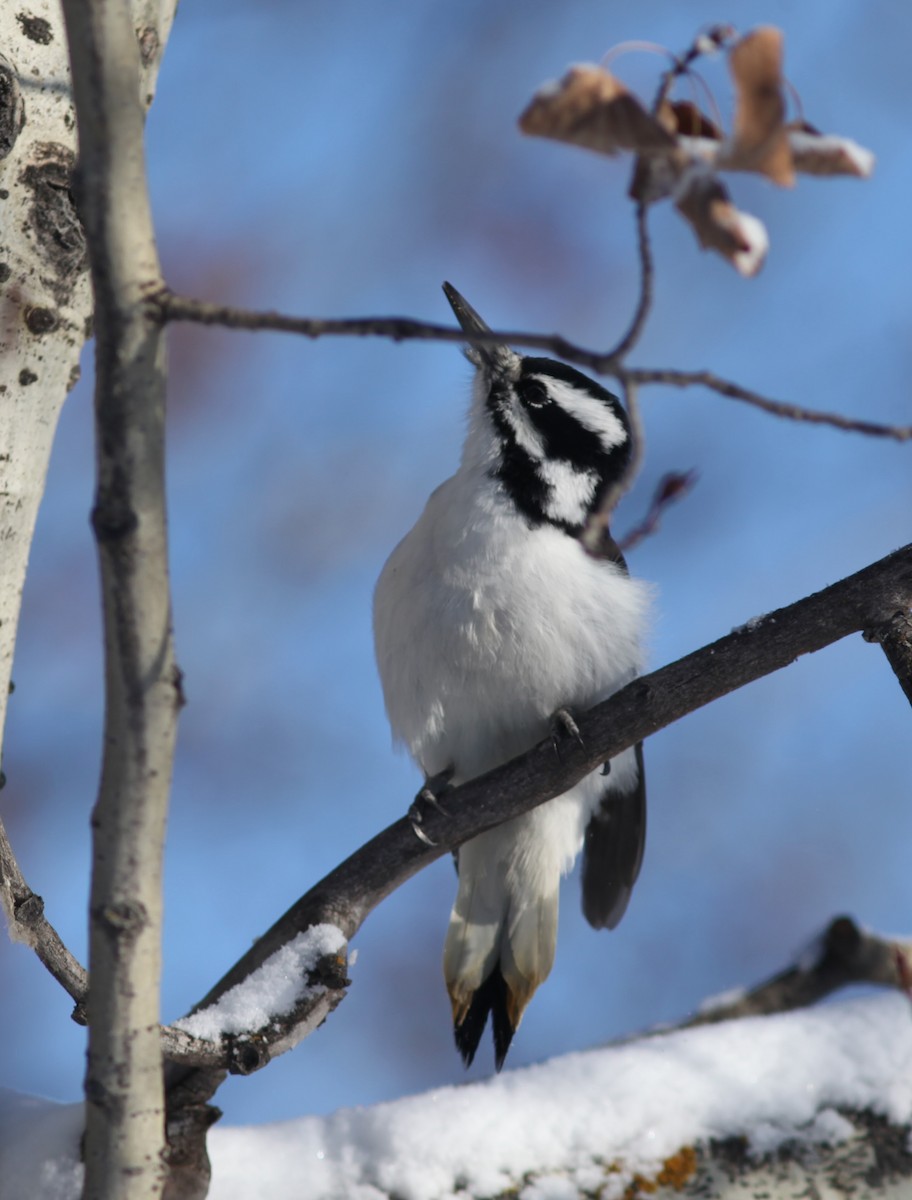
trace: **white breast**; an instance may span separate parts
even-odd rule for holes
[[[455,765],[457,781],[474,776],[518,754],[546,736],[550,716],[562,705],[585,709],[626,683],[642,668],[640,642],[650,589],[611,563],[589,558],[576,540],[549,525],[532,529],[504,500],[494,482],[463,470],[435,491],[415,527],[394,550],[382,572],[375,592],[374,617],[377,658],[389,719],[396,739],[405,745],[428,776]]]

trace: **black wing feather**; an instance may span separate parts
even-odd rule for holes
[[[626,794],[607,790],[600,806],[591,818],[585,834],[582,869],[582,908],[587,921],[596,929],[616,927],[625,912],[642,864],[646,832],[646,797],[642,742],[635,747],[638,776],[636,787]]]

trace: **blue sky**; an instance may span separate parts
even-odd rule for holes
[[[147,133],[149,170],[162,259],[171,286],[203,298],[316,315],[405,314],[449,320],[439,283],[449,278],[493,325],[560,332],[586,345],[613,343],[633,311],[637,278],[626,164],[520,136],[514,121],[539,83],[632,37],[683,49],[708,22],[776,23],[786,31],[786,67],[812,123],[866,143],[879,157],[871,182],[802,180],[792,192],[746,177],[731,181],[737,203],[766,222],[772,247],[763,273],[749,282],[699,248],[667,204],[653,214],[657,301],[635,364],[710,368],[770,395],[885,422],[912,421],[909,393],[909,9],[905,4],[659,2],[329,3],[184,2],[174,27]],[[336,862],[405,810],[419,778],[391,748],[371,651],[370,594],[383,560],[459,457],[470,369],[455,348],[181,330],[174,332],[168,466],[176,639],[190,704],[182,715],[167,852],[164,1017],[180,1016],[281,912]],[[510,1050],[514,1067],[681,1016],[708,994],[773,973],[832,916],[845,910],[886,932],[909,928],[910,712],[879,651],[855,637],[689,717],[647,744],[651,828],[642,878],[621,928],[598,936],[581,920],[576,879],[565,885],[557,962]],[[617,532],[637,521],[665,470],[697,468],[700,485],[631,557],[631,568],[657,589],[650,662],[656,666],[861,567],[910,539],[912,448],[778,421],[713,395],[644,389],[647,455],[641,479],[616,519]],[[97,783],[102,701],[97,572],[88,521],[92,490],[91,366],[66,403],[27,585],[4,761],[9,782],[0,801],[27,877],[73,950],[84,958],[90,811]],[[465,1077],[452,1043],[439,957],[455,881],[442,861],[398,891],[364,925],[349,999],[309,1042],[251,1079],[230,1081],[217,1098],[230,1122],[264,1121],[374,1101]],[[84,1044],[65,997],[22,948],[0,943],[0,1012],[16,1031],[0,1082],[69,1100],[79,1094]],[[662,59],[635,54],[615,67],[649,95]],[[731,94],[722,62],[704,70],[724,114]],[[492,1070],[487,1050],[471,1075]]]

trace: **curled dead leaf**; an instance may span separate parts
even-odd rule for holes
[[[747,277],[755,275],[763,265],[769,244],[766,229],[758,219],[735,208],[726,189],[719,179],[701,165],[690,168],[682,177],[675,194],[676,207],[691,225],[702,247],[715,250],[732,263],[740,274]]]
[[[722,130],[701,111],[698,106],[691,101],[671,101],[665,100],[661,106],[658,117],[663,126],[672,134],[692,138],[705,138],[720,141],[724,136]]]
[[[637,153],[667,152],[674,147],[675,139],[624,85],[606,70],[594,65],[578,65],[570,68],[563,78],[540,89],[519,118],[519,127],[526,134],[545,137],[580,146],[607,155],[613,155],[621,151],[633,151]]]
[[[859,178],[869,178],[876,162],[873,153],[850,139],[834,135],[825,135],[806,123],[788,128],[788,135],[792,158],[796,170],[803,173],[820,176],[849,175]]]
[[[782,93],[782,34],[779,29],[770,26],[756,28],[738,41],[729,53],[729,66],[736,87],[737,97],[733,139],[726,155],[727,169],[760,172],[781,186],[791,186],[794,182],[794,172],[787,133],[784,122],[785,104]]]

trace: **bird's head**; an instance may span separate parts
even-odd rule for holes
[[[576,537],[607,488],[624,474],[632,451],[629,421],[618,397],[573,367],[549,358],[521,355],[502,343],[470,344],[465,354],[477,368],[476,407],[480,409],[469,438],[489,444],[472,447],[476,458],[484,458],[487,473],[500,483],[520,514],[532,525],[551,524]],[[443,289],[463,330],[469,338],[492,331],[456,289],[446,282]]]

